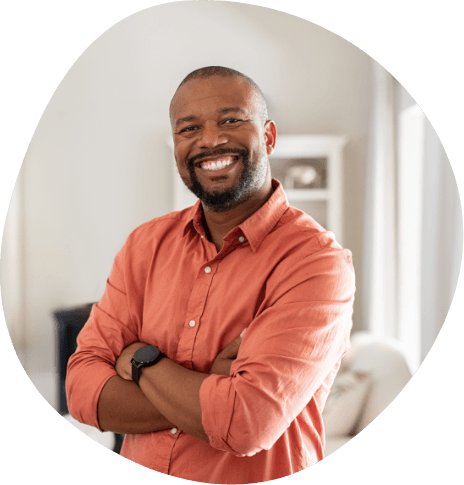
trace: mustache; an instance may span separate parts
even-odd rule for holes
[[[204,158],[216,156],[221,155],[236,155],[241,156],[246,159],[249,153],[247,149],[233,148],[221,148],[202,152],[191,157],[186,160],[186,164],[188,168],[193,168],[195,163],[199,160]]]

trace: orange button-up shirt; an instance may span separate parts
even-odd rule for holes
[[[69,412],[79,421],[98,428],[97,405],[101,390],[110,377],[117,375],[113,365],[124,347],[138,340],[158,346],[172,361],[194,370],[207,374],[218,353],[247,328],[229,376],[211,375],[204,380],[200,389],[202,422],[210,443],[199,440],[176,428],[142,435],[126,435],[121,452],[123,456],[152,469],[189,480],[213,483],[250,483],[280,478],[304,469],[323,458],[324,434],[321,413],[342,356],[348,350],[355,285],[350,251],[341,248],[332,235],[306,214],[289,206],[282,187],[273,180],[275,189],[269,200],[247,220],[227,234],[220,253],[206,237],[200,204],[147,222],[133,232],[116,258],[102,300],[93,307],[90,318],[79,335],[77,352],[69,360],[67,383]]]

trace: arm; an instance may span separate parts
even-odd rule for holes
[[[108,380],[102,390],[99,398],[97,411],[99,424],[102,430],[111,431],[123,434],[143,434],[171,428],[175,426],[163,416],[151,403],[145,396],[138,386],[118,376],[114,376]],[[134,343],[125,349],[122,354],[127,354],[127,349],[131,349],[132,354],[139,348],[148,344],[145,343]],[[119,357],[116,363],[115,368],[118,373],[121,359]]]
[[[184,431],[211,444],[215,448],[241,456],[251,456],[263,449],[269,449],[307,405],[348,349],[354,289],[354,276],[351,264],[343,251],[328,251],[324,258],[319,254],[314,258],[301,262],[278,281],[274,288],[269,284],[269,302],[248,328],[246,337],[229,376],[209,375],[186,369],[168,359],[163,359],[153,367],[144,369],[140,381],[142,391],[157,409]],[[126,359],[123,374],[130,378],[130,359]]]
[[[119,377],[115,368],[116,361],[122,350],[133,341],[138,339],[135,333],[130,332],[128,328],[103,311],[106,304],[104,296],[101,303],[93,307],[91,316],[78,337],[78,349],[69,360],[66,385],[69,413],[79,421],[105,431],[112,431],[120,433],[145,433],[173,427],[150,402],[133,382],[127,382]]]
[[[77,350],[71,357],[68,364],[66,387],[69,412],[78,421],[96,427],[101,430],[109,430],[122,433],[145,433],[173,427],[147,399],[136,385],[125,381],[119,377],[115,368],[116,361],[123,349],[132,343],[139,341],[138,310],[130,307],[125,291],[124,270],[125,246],[116,257],[104,294],[98,304],[93,306],[89,319],[77,338],[78,346]]]
[[[312,439],[323,442],[323,431],[321,415],[325,400],[342,357],[349,348],[349,335],[351,330],[354,293],[354,274],[349,251],[329,248],[325,248],[291,266],[286,267],[267,282],[266,295],[256,317],[249,325],[236,360],[232,365],[230,377],[212,376],[204,380],[200,390],[203,424],[211,446],[238,456],[251,456],[262,450],[269,450],[289,427],[289,434],[299,435],[302,431],[308,432]]]
[[[115,368],[117,359],[125,348],[139,340],[139,324],[137,314],[134,319],[134,310],[130,308],[125,294],[124,269],[125,247],[117,255],[101,301],[93,307],[88,321],[78,336],[78,349],[69,360],[67,373],[66,388],[69,412],[78,421],[95,427],[101,430],[109,430],[125,434],[153,432],[173,427],[172,422],[164,417],[133,382],[128,382],[120,378]],[[221,359],[220,352],[210,372],[224,373],[228,375],[231,363]],[[133,348],[131,357],[137,348]]]
[[[163,359],[153,367],[144,368],[140,380],[140,388],[133,383],[132,379],[130,359],[138,348],[143,347],[146,343],[134,343],[125,348],[116,362],[116,370],[120,376],[110,379],[102,391],[99,403],[99,420],[102,428],[124,433],[145,433],[174,427],[173,423],[182,430],[204,441],[209,441],[201,425],[201,410],[199,400],[199,386],[208,375],[189,370],[167,359]],[[241,336],[232,341],[225,349],[218,354],[211,368],[210,373],[229,376],[231,366],[237,355],[244,331]],[[168,399],[159,399],[159,392],[160,393]],[[159,385],[153,386],[153,381]],[[177,406],[178,401],[181,405]],[[164,417],[168,416],[169,420]]]
[[[159,412],[151,403],[137,385],[118,376],[113,376],[107,382],[103,388],[98,403],[98,419],[101,429],[105,431],[111,431],[123,434],[143,434],[168,429],[175,426]]]

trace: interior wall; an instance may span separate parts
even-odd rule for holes
[[[33,137],[22,168],[24,195],[22,212],[24,261],[23,291],[26,296],[24,323],[26,330],[27,372],[48,372],[55,366],[55,328],[52,316],[53,309],[100,300],[115,255],[132,229],[143,222],[170,211],[172,207],[172,158],[167,141],[170,136],[168,114],[169,102],[178,84],[188,72],[206,65],[224,65],[246,73],[260,85],[269,103],[269,111],[280,133],[343,134],[348,136],[344,165],[345,246],[352,250],[358,289],[362,286],[360,265],[362,248],[364,185],[367,128],[371,95],[370,58],[345,40],[302,19],[261,7],[223,2],[180,2],[153,7],[129,17],[106,32],[87,49],[68,72],[48,105]],[[364,327],[359,318],[362,296],[358,290],[355,305],[355,329]]]

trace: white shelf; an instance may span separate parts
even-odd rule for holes
[[[297,134],[295,135],[278,135],[275,149],[271,158],[284,158],[288,157],[292,158],[307,157],[323,157],[329,154],[337,152],[343,149],[347,141],[346,135],[311,135]]]
[[[284,189],[285,192],[289,201],[325,201],[330,199],[330,192],[326,189]]]

